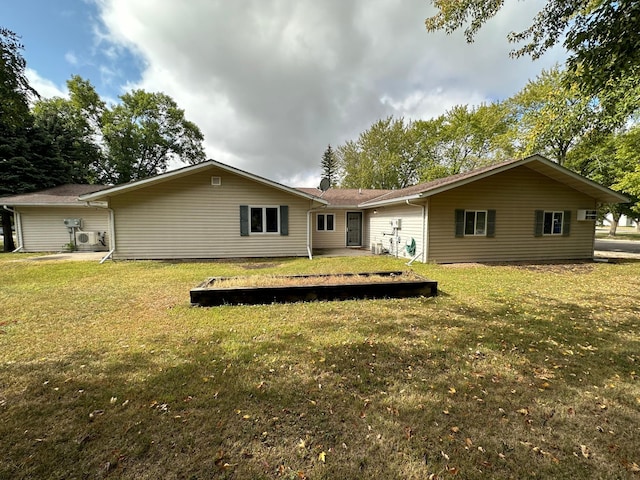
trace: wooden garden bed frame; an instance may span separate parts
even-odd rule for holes
[[[393,271],[382,272],[312,275],[299,275],[270,277],[276,280],[273,285],[269,285],[269,276],[265,280],[265,285],[256,286],[254,277],[212,277],[190,291],[191,305],[204,307],[242,304],[247,305],[312,301],[322,301],[381,298],[400,298],[424,296],[428,297],[437,295],[437,282],[423,278],[411,272]],[[230,280],[234,287],[220,287]],[[243,278],[247,279],[248,286],[241,286]]]

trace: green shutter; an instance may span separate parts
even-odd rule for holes
[[[461,209],[455,209],[455,237],[464,237],[465,217],[465,211]]]
[[[487,231],[486,236],[491,238],[495,237],[495,226],[496,214],[496,210],[488,210],[487,215]]]
[[[542,210],[536,210],[535,213],[535,217],[534,236],[539,237],[543,236],[544,220],[544,211]]]
[[[240,205],[240,236],[249,236],[249,207],[245,205]]]
[[[281,205],[280,208],[280,235],[285,236],[287,236],[289,232],[288,231],[288,206],[286,205]]]
[[[565,236],[569,236],[570,234],[571,218],[571,211],[564,211],[563,218],[563,230],[562,235]]]

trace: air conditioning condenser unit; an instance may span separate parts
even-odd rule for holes
[[[75,235],[77,245],[95,245],[99,242],[99,237],[98,232],[92,231],[77,231]]]

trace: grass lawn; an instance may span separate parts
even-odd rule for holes
[[[0,254],[0,440],[0,479],[99,478],[153,479],[248,478],[329,479],[530,478],[640,478],[640,263],[507,266],[453,266],[413,265],[412,270],[439,282],[440,296],[429,298],[191,308],[188,290],[210,276],[352,272],[407,269],[401,261],[386,257],[296,259],[198,263],[37,261],[24,254]]]

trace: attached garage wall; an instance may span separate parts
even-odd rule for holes
[[[429,253],[428,260],[440,263],[458,262],[569,259],[584,259],[593,257],[595,230],[593,221],[577,221],[577,209],[596,209],[594,199],[532,170],[522,166],[431,197],[429,212]],[[455,209],[474,210],[496,210],[495,238],[469,237],[456,238],[455,233]],[[570,236],[534,236],[535,210],[560,211],[571,211]]]
[[[109,244],[108,231],[108,211],[100,208],[88,207],[20,207],[15,210],[20,213],[22,229],[23,252],[40,252],[61,251],[70,241],[70,235],[63,221],[68,218],[81,218],[83,222],[82,231],[94,231],[105,232],[105,246],[100,245],[95,247],[83,246],[78,248],[85,251],[92,250],[106,250]]]
[[[212,169],[143,188],[113,197],[109,202],[115,213],[116,243],[114,258],[141,259],[158,259],[303,256],[307,255],[307,211],[312,207],[310,201],[251,180],[217,169]],[[271,233],[240,236],[240,205],[257,206],[288,206],[288,220],[289,230],[287,236]],[[211,184],[211,176],[221,177],[221,184],[215,187]]]
[[[422,231],[423,227],[422,212],[422,207],[406,205],[379,208],[375,209],[375,214],[372,209],[368,212],[369,226],[369,238],[370,246],[377,244],[382,244],[383,248],[389,251],[391,254],[406,258],[412,258],[406,249],[406,245],[410,244],[412,239],[416,241],[416,253],[423,252],[423,236]],[[394,231],[391,225],[391,221],[396,218],[400,219],[400,229],[396,231],[399,242],[393,234]]]

